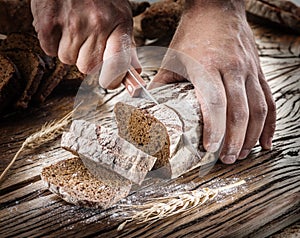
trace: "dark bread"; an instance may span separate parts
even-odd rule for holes
[[[16,67],[12,61],[7,57],[3,55],[0,54],[0,107],[0,113],[7,108],[10,104],[14,102],[19,95],[20,89],[20,76],[18,71]]]
[[[170,153],[170,142],[168,133],[166,128],[163,123],[162,123],[153,116],[146,111],[147,110],[142,110],[128,104],[119,102],[114,106],[114,111],[116,119],[118,126],[118,130],[119,136],[123,138],[131,143],[139,149],[152,156],[157,158],[156,162],[153,169],[157,169],[161,167],[165,166],[169,163]]]
[[[166,0],[160,1],[154,3],[143,13],[141,23],[141,28],[145,37],[149,39],[154,39],[158,38],[160,39],[171,36],[173,35],[175,31],[181,17],[182,12],[184,8],[183,0]]]
[[[85,165],[93,175],[102,180],[118,180],[123,181],[128,179],[137,184],[141,184],[148,172],[152,169],[157,159],[137,149],[134,146],[105,128],[84,120],[74,120],[71,125],[69,132],[63,133],[61,141],[61,147],[80,157]]]
[[[27,33],[11,33],[7,35],[6,39],[0,41],[0,51],[4,51],[17,49],[28,50],[32,51],[40,56],[43,60],[45,64],[46,68],[46,69],[51,71],[55,69],[56,65],[55,58],[47,55],[45,53],[40,46],[40,45],[39,41],[37,37],[31,34]]]
[[[35,32],[32,24],[33,20],[33,18],[30,7],[30,0],[1,0],[0,3],[0,33],[5,34],[7,34],[13,32],[31,32],[31,33]]]
[[[71,66],[61,63],[57,57],[55,66],[56,65],[55,69],[51,72],[45,75],[41,81],[40,85],[34,97],[34,101],[38,103],[43,103],[46,99],[56,87],[63,79],[66,74],[67,74],[70,67]]]
[[[123,180],[122,182],[114,180],[108,181],[102,181],[94,177],[86,168],[79,157],[76,157],[58,162],[42,169],[41,177],[47,186],[49,190],[56,194],[66,201],[73,204],[86,207],[105,209],[111,206],[128,195],[131,188],[131,183]]]
[[[38,55],[33,52],[28,50],[16,49],[10,49],[12,50],[2,51],[3,54],[8,57],[14,62],[18,69],[21,75],[21,81],[20,79],[22,93],[19,99],[17,100],[16,105],[17,108],[27,108],[29,102],[34,93],[37,91],[39,84],[44,74],[45,69],[45,65],[42,59]]]

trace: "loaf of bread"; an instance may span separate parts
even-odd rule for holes
[[[142,15],[141,26],[144,36],[149,39],[163,38],[168,37],[173,35],[175,31],[181,16],[184,6],[184,0],[162,0],[164,1],[159,1],[152,4]]]
[[[80,158],[74,157],[54,164],[44,168],[41,173],[41,177],[49,190],[63,199],[68,202],[79,206],[90,207],[102,209],[105,209],[111,206],[129,194],[131,187],[131,183],[127,180],[112,180],[106,181],[95,178],[87,169],[82,162]]]
[[[136,99],[128,97],[123,97],[122,102],[112,103],[117,124],[110,124],[106,121],[105,126],[85,120],[74,120],[69,131],[64,133],[61,140],[61,147],[71,152],[76,156],[76,166],[73,163],[74,159],[57,163],[43,170],[42,177],[51,191],[62,197],[67,201],[74,204],[84,206],[98,206],[104,208],[110,206],[128,194],[131,182],[141,184],[150,171],[156,175],[162,175],[154,173],[162,168],[154,169],[157,160],[162,159],[160,166],[167,167],[170,173],[168,178],[175,178],[192,169],[197,165],[208,162],[196,157],[194,153],[187,149],[182,136],[188,137],[192,146],[197,150],[201,150],[201,133],[202,121],[199,104],[196,98],[192,85],[188,82],[166,85],[151,91],[153,95],[161,104],[157,105],[149,100],[141,98]],[[112,198],[107,199],[110,195],[103,191],[85,189],[90,185],[93,189],[95,184],[103,184],[108,185],[113,183],[117,185],[111,194]],[[67,169],[75,167],[75,171],[83,171],[93,178],[80,174],[74,183],[70,177],[78,176]],[[146,153],[157,154],[156,148],[161,149],[157,158]],[[103,201],[104,198],[108,202],[99,206],[99,200]],[[90,198],[100,195],[92,203]],[[83,188],[73,185],[82,183]],[[95,113],[104,114],[103,110]],[[125,190],[120,190],[123,184]],[[166,159],[169,165],[165,166]],[[81,164],[78,170],[77,164]],[[144,149],[142,144],[147,145]],[[83,198],[84,194],[88,199]],[[111,105],[106,105],[108,109]]]
[[[41,48],[38,39],[34,35],[27,33],[10,33],[5,38],[0,40],[0,53],[10,60],[16,67],[20,75],[19,82],[20,86],[15,88],[15,92],[11,94],[11,97],[3,97],[3,100],[8,100],[3,103],[4,106],[0,108],[0,112],[1,112],[8,108],[17,108],[26,109],[30,103],[40,104],[45,101],[47,97],[48,97],[64,78],[66,78],[68,88],[75,88],[77,89],[85,77],[85,75],[80,73],[76,66],[71,67],[59,61],[57,57],[48,57]],[[9,69],[9,63],[7,64],[3,60],[0,67]]]

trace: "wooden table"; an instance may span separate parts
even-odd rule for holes
[[[199,178],[197,169],[174,181],[162,184],[159,190],[155,187],[145,192],[154,195],[164,189],[176,186],[195,186],[200,188],[231,183],[245,178],[246,184],[237,189],[221,194],[215,199],[188,213],[184,213],[149,225],[130,223],[123,231],[119,232],[115,229],[124,220],[118,206],[105,211],[79,208],[68,204],[47,190],[40,179],[40,174],[42,167],[69,157],[69,153],[62,150],[59,145],[59,138],[33,151],[27,151],[20,156],[9,173],[5,181],[0,188],[0,237],[30,237],[34,236],[57,237],[172,237],[265,237],[278,231],[294,223],[300,219],[300,130],[299,122],[300,114],[300,37],[288,33],[278,32],[253,24],[253,29],[255,33],[264,72],[270,84],[276,100],[278,117],[273,149],[269,151],[262,151],[258,145],[253,149],[248,159],[229,166],[217,163],[209,174],[204,177]],[[32,108],[22,113],[12,114],[1,119],[0,138],[0,171],[3,171],[22,143],[30,134],[38,130],[44,123],[54,119],[60,118],[73,108],[74,95],[53,94],[45,104],[39,108]],[[127,198],[128,202],[144,192],[132,194]]]

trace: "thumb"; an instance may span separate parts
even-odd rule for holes
[[[153,80],[149,85],[149,89],[157,87],[166,84],[179,82],[186,81],[187,76],[186,73],[185,66],[182,64],[181,59],[182,58],[179,52],[169,48],[163,60],[160,68],[157,74]]]

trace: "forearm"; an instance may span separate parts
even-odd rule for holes
[[[221,8],[224,10],[233,10],[244,11],[245,9],[245,1],[243,0],[186,0],[185,3],[185,5],[186,9],[193,8],[202,8],[206,9],[213,8]]]
[[[198,16],[203,16],[207,15],[216,17],[218,16],[219,18],[223,16],[226,17],[227,14],[230,14],[245,18],[246,17],[245,10],[245,1],[243,0],[186,0],[185,3],[184,13],[193,14],[188,16],[194,18]]]

